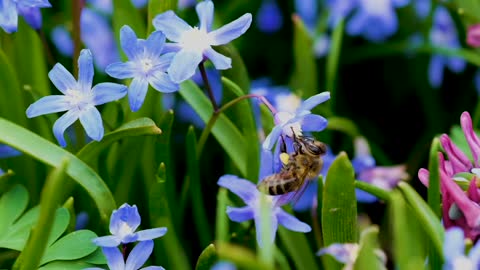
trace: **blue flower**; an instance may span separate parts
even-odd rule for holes
[[[63,95],[53,95],[42,98],[29,106],[26,113],[29,118],[51,113],[68,111],[55,122],[53,129],[54,134],[61,146],[66,147],[66,142],[63,135],[65,130],[79,118],[88,136],[94,140],[98,141],[102,139],[104,134],[104,130],[100,113],[95,106],[119,99],[126,95],[127,90],[126,86],[113,83],[102,83],[98,84],[92,88],[92,85],[94,73],[92,56],[89,50],[85,49],[81,51],[78,61],[79,73],[78,83],[63,65],[57,63],[48,74],[51,81]]]
[[[320,131],[326,128],[327,124],[327,120],[323,117],[319,115],[312,114],[310,110],[316,106],[324,102],[330,98],[330,92],[324,92],[313,96],[302,102],[295,112],[280,111],[275,114],[275,126],[265,140],[262,147],[267,150],[271,150],[282,134],[292,138],[294,131],[296,135],[302,135],[304,131],[310,132],[311,131]]]
[[[417,16],[421,19],[422,19],[426,18],[429,14],[432,5],[431,0],[416,0],[414,1],[415,9]]]
[[[259,30],[266,33],[273,33],[279,31],[282,26],[283,22],[283,17],[280,9],[276,0],[263,0],[256,17],[256,24]]]
[[[61,55],[70,57],[73,55],[74,47],[73,41],[71,36],[70,34],[64,26],[55,26],[51,31],[50,36],[53,43]]]
[[[215,51],[211,46],[224,45],[246,32],[252,22],[252,17],[250,13],[245,14],[236,20],[216,30],[211,31],[213,21],[214,9],[213,1],[206,0],[196,4],[196,9],[200,22],[199,27],[192,27],[182,20],[172,11],[168,11],[156,16],[153,21],[155,28],[163,32],[167,38],[175,43],[169,44],[171,50],[177,51],[168,70],[170,77],[174,82],[179,83],[192,77],[195,72],[196,67],[205,59],[210,59],[217,69],[222,70],[231,68],[231,59]]]
[[[138,270],[147,260],[152,253],[154,244],[153,240],[147,240],[137,244],[133,249],[128,256],[126,263],[121,252],[117,247],[102,247],[102,251],[106,257],[108,266],[110,270]],[[164,270],[164,268],[159,266],[148,266],[140,269],[149,270]],[[84,270],[102,270],[102,268],[87,268]]]
[[[321,256],[326,254],[330,255],[335,258],[338,262],[345,264],[344,269],[353,269],[353,266],[356,261],[360,249],[359,244],[355,243],[342,243],[344,244],[337,243],[333,243],[327,247],[320,249],[316,254],[317,256]]]
[[[87,0],[87,3],[91,4],[95,9],[100,11],[106,14],[111,14],[113,10],[113,1],[111,0]],[[131,1],[136,8],[141,8],[145,6],[147,4],[148,0],[131,0]]]
[[[0,26],[5,32],[10,33],[17,31],[18,19],[18,14],[22,15],[32,28],[37,29],[41,28],[41,14],[39,8],[52,7],[48,0],[0,0]]]
[[[329,25],[331,28],[335,28],[335,27],[340,21],[341,20],[347,17],[350,13],[357,5],[359,1],[360,0],[326,0],[326,4],[329,10]]]
[[[22,154],[21,153],[21,152],[7,145],[0,144],[0,158],[5,158],[14,157]],[[1,177],[4,173],[4,172],[1,168],[0,170],[0,175]]]
[[[464,233],[462,229],[458,227],[452,227],[446,231],[443,247],[443,253],[445,257],[445,262],[442,269],[445,270],[473,269],[479,269],[480,265],[480,241],[472,248],[467,256],[463,253],[465,252],[464,237]]]
[[[138,210],[136,206],[131,206],[125,203],[119,209],[112,212],[109,229],[112,235],[99,237],[92,240],[97,246],[106,247],[115,247],[122,243],[124,244],[139,241],[144,241],[149,240],[163,236],[167,232],[167,228],[165,227],[143,230],[135,232],[140,224],[141,220]]]
[[[461,47],[455,25],[448,11],[445,7],[439,6],[434,10],[433,25],[430,34],[430,41],[434,46],[450,48],[459,48]],[[429,80],[431,85],[435,88],[439,88],[443,80],[444,68],[446,66],[452,71],[457,73],[462,71],[466,68],[466,63],[462,58],[456,57],[448,57],[441,55],[433,55],[430,61],[429,68]]]
[[[106,73],[115,78],[122,79],[133,78],[129,87],[129,101],[131,110],[135,112],[139,110],[145,99],[149,84],[156,90],[160,92],[167,93],[173,92],[178,90],[179,86],[171,81],[166,71],[172,60],[174,53],[168,53],[161,56],[165,41],[165,36],[159,31],[155,31],[149,36],[147,40],[137,39],[136,34],[129,26],[125,25],[120,29],[120,40],[122,48],[130,61],[124,62],[118,62],[110,64],[106,69]]]
[[[383,41],[394,34],[398,28],[398,19],[394,7],[401,7],[408,4],[409,0],[359,0],[357,9],[355,13],[346,25],[346,32],[352,36],[361,35],[368,40],[374,42],[379,42]]]
[[[235,270],[237,269],[234,264],[231,263],[226,261],[220,261],[218,262],[212,266],[211,270]]]
[[[198,2],[196,0],[178,0],[178,9],[182,10],[193,6]]]
[[[295,11],[302,20],[311,33],[315,32],[314,31],[317,23],[318,15],[317,17],[318,7],[318,1],[316,0],[296,0],[294,1],[295,7]]]

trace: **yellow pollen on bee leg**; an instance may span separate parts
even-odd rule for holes
[[[290,157],[287,153],[281,153],[280,155],[280,159],[283,164],[286,165],[287,165]]]

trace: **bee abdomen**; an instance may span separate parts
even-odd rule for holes
[[[298,187],[297,183],[298,181],[295,177],[289,178],[282,178],[279,174],[275,174],[265,178],[262,182],[258,184],[257,189],[269,195],[280,195],[295,191]]]

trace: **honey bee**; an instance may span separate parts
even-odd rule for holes
[[[294,196],[296,200],[300,197],[307,185],[306,181],[313,179],[318,176],[323,166],[323,161],[322,157],[327,151],[325,144],[310,137],[299,136],[293,135],[293,144],[294,152],[290,155],[286,153],[286,146],[284,140],[282,139],[280,160],[282,160],[283,166],[280,172],[266,177],[258,184],[257,189],[260,191],[269,195],[280,195],[296,191]]]

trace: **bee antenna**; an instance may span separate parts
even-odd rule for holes
[[[282,134],[281,139],[280,150],[282,153],[286,153],[287,152],[285,139],[284,138]]]
[[[292,131],[293,137],[295,140],[296,136],[296,135],[292,126],[290,126],[290,127]]]

